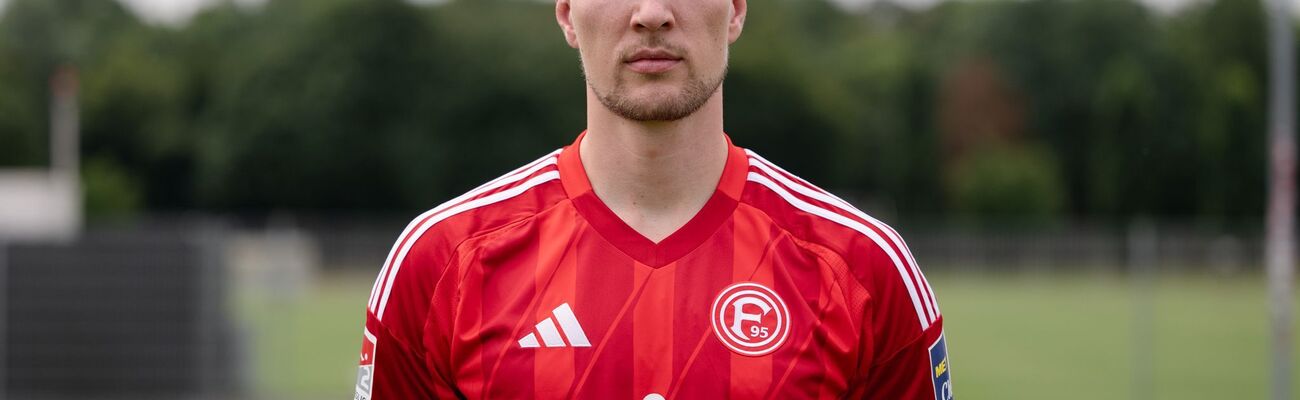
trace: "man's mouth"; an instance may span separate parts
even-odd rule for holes
[[[636,72],[644,74],[662,74],[674,68],[683,62],[683,58],[667,50],[661,49],[642,49],[637,51],[625,60],[625,64],[630,69]]]

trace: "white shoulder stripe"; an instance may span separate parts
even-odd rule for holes
[[[423,213],[411,221],[397,240],[384,260],[384,265],[376,279],[368,304],[369,309],[373,311],[377,310],[380,292],[390,269],[392,261],[399,248],[421,221],[436,213],[440,212],[459,203],[487,192],[518,181],[548,165],[555,164],[557,160],[556,156],[562,150],[557,150],[539,159],[491,181]]]
[[[751,151],[747,150],[753,165],[791,189],[800,194],[835,207],[856,217],[874,226],[885,234],[899,251],[903,253],[906,262],[922,293],[922,298],[929,316],[932,320],[938,317],[938,308],[932,290],[929,286],[911,252],[897,232],[886,224],[852,206],[844,200],[797,177],[800,182],[796,182],[786,177],[793,175],[759,156]],[[893,251],[890,247],[885,251]],[[778,173],[773,170],[778,170],[783,173]]]
[[[777,194],[787,202],[801,210],[826,219],[852,229],[869,238],[878,246],[884,250],[895,266],[907,290],[921,326],[922,331],[927,329],[932,321],[927,315],[916,290],[902,262],[880,235],[859,222],[834,212],[813,205],[799,199],[765,176],[751,171],[747,176],[748,181],[757,183],[768,188]]]
[[[384,260],[384,265],[374,283],[368,305],[370,311],[377,311],[379,296],[390,270],[395,255],[403,243],[418,226],[420,222],[433,215],[443,211],[466,200],[470,199],[512,183],[517,182],[543,168],[557,163],[557,155],[563,150],[557,150],[549,154],[513,171],[497,178],[419,215],[411,221],[399,237]]]
[[[559,172],[553,170],[538,175],[519,185],[503,191],[469,201],[437,214],[425,221],[413,234],[412,238],[418,238],[431,227],[446,219],[469,210],[500,202],[517,196],[537,186],[547,182],[560,179]],[[393,284],[406,255],[417,240],[408,240],[402,247],[392,265],[392,271],[387,279],[376,316],[381,322],[388,302]]]
[[[921,270],[912,253],[909,246],[901,238],[897,241],[911,264],[913,271],[917,274],[918,278],[923,286],[924,291],[927,295],[928,305],[932,306],[932,315],[937,319],[941,314],[938,302],[930,285],[922,270]],[[888,234],[895,238],[901,237],[892,227],[882,224]]]

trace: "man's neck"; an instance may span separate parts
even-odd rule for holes
[[[697,112],[679,121],[663,122],[640,122],[627,120],[611,113],[595,99],[588,99],[588,132],[580,146],[580,155],[593,189],[602,202],[632,228],[653,242],[660,242],[688,222],[705,204],[712,195],[723,172],[727,157],[727,142],[723,135],[722,114],[722,98],[720,90]]]

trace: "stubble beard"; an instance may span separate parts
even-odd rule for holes
[[[725,79],[728,70],[724,67],[717,77],[708,81],[698,76],[697,72],[687,64],[687,80],[682,87],[673,94],[665,96],[648,96],[640,98],[630,96],[625,72],[620,68],[615,74],[614,88],[606,92],[597,87],[591,80],[589,74],[583,73],[588,85],[605,108],[625,119],[641,122],[662,121],[677,121],[694,114],[718,91]],[[668,78],[655,76],[648,79],[652,81]]]

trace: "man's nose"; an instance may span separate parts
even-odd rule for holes
[[[640,31],[642,30],[652,32],[669,29],[675,25],[675,18],[671,9],[666,1],[658,0],[645,0],[639,2],[637,9],[633,15],[632,21],[634,29]]]

